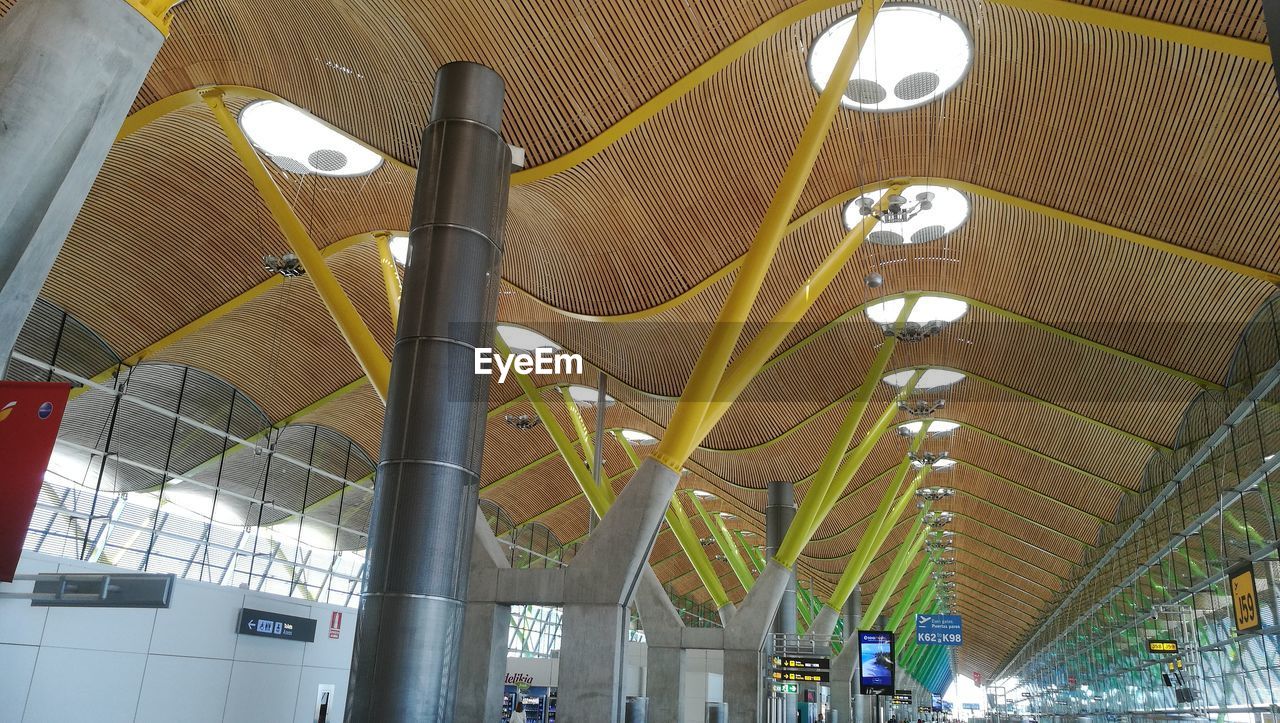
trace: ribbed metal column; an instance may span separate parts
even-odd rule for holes
[[[1264,18],[1267,28],[1270,46],[1273,59],[1273,74],[1275,78],[1278,92],[1280,92],[1280,0],[1262,0]]]
[[[767,489],[766,530],[766,559],[772,559],[778,550],[796,512],[793,483],[788,482],[769,482]],[[794,570],[789,579],[775,618],[773,629],[774,633],[796,634],[796,578]]]
[[[473,63],[451,63],[438,70],[430,122],[423,134],[397,336],[389,388],[368,548],[368,575],[357,629],[346,718],[351,723],[439,722],[452,720],[490,378],[474,374],[474,348],[491,347],[511,165],[511,152],[500,136],[503,82],[491,69]]]

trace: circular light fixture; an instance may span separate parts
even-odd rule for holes
[[[702,490],[693,490],[693,494],[697,497],[702,499],[706,499],[715,498],[714,494],[708,491]]]
[[[392,255],[396,262],[402,266],[407,263],[408,241],[408,237],[401,235],[393,235],[389,241],[389,248]]]
[[[914,388],[917,391],[931,390],[949,386],[964,379],[966,374],[951,370],[930,368],[923,371]],[[902,388],[908,383],[917,370],[909,369],[888,374],[881,380],[893,387]]]
[[[878,222],[866,237],[869,242],[889,246],[927,243],[942,238],[961,226],[969,216],[970,208],[966,197],[957,190],[943,186],[914,185],[906,187],[898,197],[891,199],[887,209],[877,213],[875,208],[887,192],[887,188],[875,190],[853,199],[844,207],[843,218],[846,229],[851,229],[860,224],[865,216],[875,215]]]
[[[900,424],[897,428],[902,436],[913,436],[919,433],[923,425],[928,422],[929,426],[927,430],[926,435],[930,437],[934,437],[948,433],[953,431],[960,426],[957,422],[946,420],[935,420],[916,420],[910,421]]]
[[[620,434],[629,442],[634,445],[650,445],[656,443],[658,439],[642,431],[631,429],[623,429]]]
[[[948,324],[962,317],[968,311],[968,304],[962,300],[943,297],[925,295],[919,297],[905,323],[918,325],[937,324]],[[893,298],[867,307],[865,313],[873,322],[883,325],[894,325],[905,303],[905,298]]]
[[[249,104],[239,113],[239,123],[248,139],[281,169],[292,173],[344,177],[366,175],[379,168],[383,160],[381,156],[349,137],[333,129],[307,113],[280,102],[265,100]]]
[[[572,385],[568,387],[569,394],[575,403],[588,406],[595,405],[598,401],[598,390],[594,388],[581,385]],[[612,396],[606,394],[605,399],[606,406],[612,405],[615,401]]]
[[[845,107],[867,111],[897,111],[926,104],[945,94],[958,84],[972,64],[973,44],[965,28],[955,19],[932,8],[903,4],[886,6],[879,11],[858,59],[848,80],[841,102]],[[827,86],[839,55],[856,23],[856,16],[849,16],[838,21],[821,34],[813,45],[808,62],[810,79],[820,93]]]
[[[554,352],[561,349],[560,345],[541,334],[527,328],[509,324],[499,324],[496,331],[512,352],[532,353],[540,348],[548,348]]]

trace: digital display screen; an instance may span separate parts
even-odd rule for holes
[[[830,682],[829,671],[823,670],[772,670],[771,675],[773,680],[782,681],[809,682]]]
[[[1148,640],[1148,650],[1152,653],[1171,653],[1176,654],[1179,650],[1177,641],[1171,640]]]
[[[895,676],[895,656],[894,633],[886,631],[858,631],[858,637],[860,668],[860,683],[861,693],[867,695],[890,695],[894,692]]]
[[[892,705],[913,705],[913,693],[909,690],[896,690],[892,697]]]
[[[246,608],[242,608],[237,631],[240,634],[250,635],[313,643],[316,625],[315,619],[305,618]]]

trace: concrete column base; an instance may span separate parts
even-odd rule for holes
[[[838,715],[837,720],[843,723],[855,721],[854,713],[855,709],[851,701],[857,692],[853,683],[853,679],[857,664],[857,636],[850,636],[840,654],[832,658],[830,676],[832,706]]]
[[[686,696],[686,688],[684,674],[687,652],[681,648],[649,647],[647,653],[647,685],[645,691],[648,698],[648,719],[656,723],[667,721],[677,723],[683,723],[682,712],[682,703]],[[689,721],[686,723],[703,723],[700,721]]]
[[[723,671],[724,675],[723,689],[724,697],[729,709],[729,723],[759,723],[762,712],[762,692],[761,687],[763,664],[761,651],[736,650],[726,649],[724,653]]]
[[[457,694],[455,698],[454,721],[499,721],[502,715],[503,682],[506,670],[509,632],[511,620],[511,606],[486,602],[469,602],[465,608]]]
[[[563,608],[563,625],[559,675],[560,680],[557,719],[561,723],[605,723],[622,720],[623,648],[626,636],[628,619],[627,608],[621,605],[568,603]]]

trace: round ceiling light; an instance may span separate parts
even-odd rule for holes
[[[540,348],[546,348],[556,352],[561,349],[560,345],[539,333],[523,327],[507,324],[498,324],[497,333],[513,352],[531,353]]]
[[[595,405],[598,400],[598,390],[591,387],[580,385],[572,385],[568,387],[569,396],[579,405]],[[615,400],[612,396],[605,394],[606,406],[613,404]]]
[[[389,243],[390,252],[397,263],[403,266],[407,263],[408,241],[408,237],[401,235],[395,235],[390,238]]]
[[[970,210],[969,202],[963,193],[946,186],[913,185],[904,188],[900,195],[902,202],[898,213],[881,213],[876,215],[878,222],[867,235],[867,241],[882,245],[905,245],[926,243],[940,239],[957,229],[967,220]],[[864,217],[871,214],[888,189],[882,188],[864,194],[850,201],[844,208],[843,219],[846,229],[852,229],[860,223]]]
[[[950,323],[962,317],[968,311],[968,304],[962,300],[943,297],[925,295],[919,297],[907,318],[905,323],[923,326],[932,324],[943,325]],[[900,297],[867,306],[866,315],[874,322],[881,325],[894,325],[905,304],[905,299]]]
[[[287,172],[303,174],[312,173],[326,176],[341,177],[365,175],[379,168],[383,160],[381,156],[353,139],[331,128],[309,114],[280,102],[265,100],[252,103],[239,112],[239,122],[248,139],[279,167]]]
[[[915,386],[915,390],[920,391],[931,390],[949,386],[964,379],[965,375],[960,372],[944,369],[937,369],[931,368],[923,371]],[[882,380],[889,385],[900,388],[906,385],[918,370],[908,369],[886,375]]]
[[[934,420],[915,420],[906,422],[901,424],[897,427],[900,432],[906,436],[913,436],[918,434],[925,421],[929,421],[929,426],[926,434],[931,437],[948,433],[956,429],[961,425],[953,421],[932,419]]]
[[[621,432],[623,438],[633,445],[648,445],[658,442],[657,438],[642,431],[631,429],[623,429]]]
[[[896,111],[926,104],[948,92],[958,84],[972,64],[973,46],[967,31],[957,20],[932,8],[910,5],[891,5],[880,9],[846,86],[841,102],[846,107],[869,111]],[[855,24],[856,15],[838,21],[819,36],[811,51],[808,62],[810,78],[819,91],[825,88],[839,55]]]

